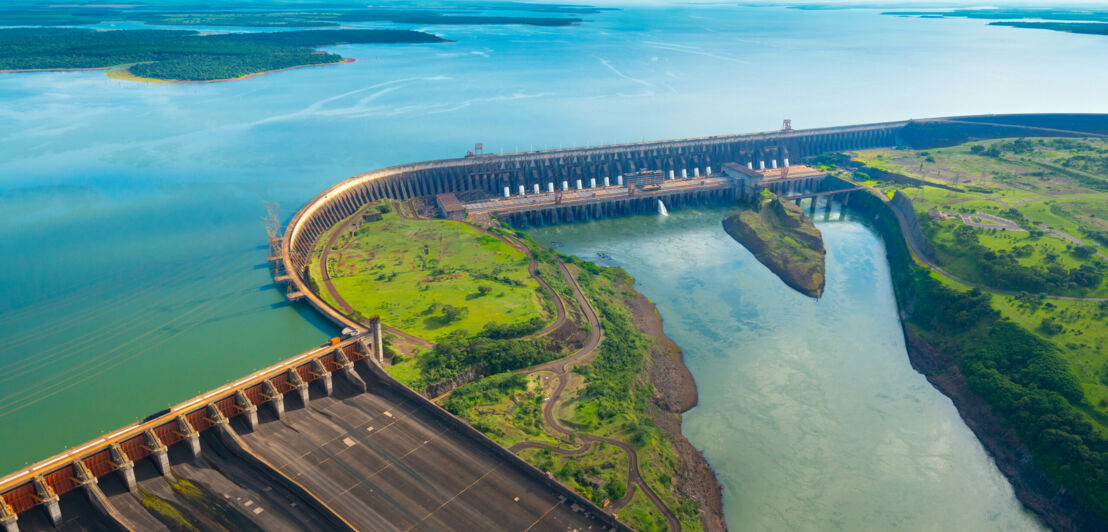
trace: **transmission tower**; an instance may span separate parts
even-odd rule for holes
[[[275,275],[280,275],[281,261],[274,258],[280,257],[281,245],[281,230],[279,216],[279,204],[272,202],[264,202],[267,214],[263,219],[268,237],[269,247],[269,258],[274,264]]]

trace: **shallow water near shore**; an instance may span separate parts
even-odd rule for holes
[[[724,487],[724,515],[731,530],[1044,530],[1036,518],[1021,507],[1007,482],[948,400],[909,365],[882,243],[877,235],[858,221],[817,222],[827,246],[827,282],[824,296],[816,301],[789,288],[721,229],[725,209],[671,211],[669,216],[642,216],[529,230],[538,240],[559,250],[607,265],[624,267],[636,280],[636,288],[657,304],[667,334],[681,347],[699,391],[699,406],[685,415],[684,434],[706,456]]]

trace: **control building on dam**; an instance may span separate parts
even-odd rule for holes
[[[355,322],[311,292],[303,272],[318,240],[331,227],[379,199],[437,198],[447,215],[470,210],[523,223],[572,220],[602,212],[618,214],[648,207],[662,198],[680,204],[731,199],[756,186],[786,194],[807,194],[822,175],[798,163],[809,157],[833,151],[900,145],[927,148],[977,139],[1030,136],[1099,136],[1108,134],[1108,115],[1051,114],[978,116],[905,121],[807,130],[795,130],[503,155],[485,155],[410,164],[377,170],[344,180],[315,197],[294,216],[282,234],[271,235],[269,252],[277,281],[287,284],[289,298],[307,303],[344,330],[344,338],[299,355],[16,472],[0,478],[0,530],[282,530],[621,530],[627,528],[612,516],[391,377],[383,369],[380,321]],[[562,219],[566,206],[578,210]]]

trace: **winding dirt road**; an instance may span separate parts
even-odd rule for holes
[[[588,300],[576,279],[561,260],[555,262],[563,278],[571,288],[576,302],[588,322],[589,330],[583,346],[571,355],[524,370],[527,374],[544,371],[553,372],[558,380],[555,390],[544,404],[543,419],[549,429],[567,436],[573,435],[582,445],[577,449],[565,449],[538,442],[523,442],[509,448],[513,454],[525,449],[547,449],[565,456],[574,456],[586,453],[599,441],[622,449],[628,457],[627,491],[624,497],[609,506],[608,511],[617,512],[630,502],[637,487],[665,517],[671,531],[681,531],[680,521],[641,476],[637,452],[632,446],[622,441],[576,431],[561,424],[553,413],[562,399],[562,395],[569,382],[568,374],[576,363],[593,354],[603,341],[603,329],[596,310]],[[551,325],[521,338],[532,338],[547,335],[561,327],[568,320],[564,300],[538,272],[536,261],[529,247],[516,237],[489,231],[510,246],[526,254],[529,260],[529,273],[554,299],[557,317]],[[327,260],[339,236],[357,218],[353,215],[350,220],[336,229],[326,243],[320,261],[322,282],[343,311],[349,314],[355,311],[335,288],[326,267]],[[383,324],[385,330],[413,344],[428,348],[434,347],[432,343]],[[406,219],[421,219],[414,205],[398,201],[394,206],[398,215]],[[406,206],[409,212],[403,212]]]
[[[573,435],[582,443],[580,448],[568,450],[538,442],[522,442],[509,449],[515,453],[528,448],[545,448],[562,455],[573,456],[587,452],[595,442],[602,442],[618,447],[628,455],[627,491],[624,497],[611,505],[609,509],[614,512],[620,509],[630,502],[636,487],[650,500],[666,519],[670,530],[677,531],[681,530],[680,522],[653,490],[643,479],[639,470],[639,462],[636,450],[626,442],[576,431],[561,424],[557,419],[554,413],[569,382],[568,373],[578,361],[594,353],[603,339],[603,329],[595,309],[585,296],[577,281],[563,262],[558,261],[558,266],[563,277],[573,290],[575,300],[583,311],[590,328],[584,345],[572,355],[533,367],[526,372],[552,371],[558,380],[555,390],[544,404],[543,415],[545,424],[552,430],[568,436]]]

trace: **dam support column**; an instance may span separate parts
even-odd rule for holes
[[[355,371],[353,363],[346,356],[341,348],[336,348],[335,355],[335,361],[342,366],[343,374],[346,379],[363,393],[367,391],[367,385]]]
[[[325,395],[331,395],[333,388],[332,374],[325,367],[319,358],[313,360],[312,365],[312,369],[313,375],[319,379]]]
[[[265,397],[271,401],[275,414],[279,420],[283,420],[285,411],[284,406],[284,400],[283,396],[276,388],[268,378],[263,384],[263,393]]]
[[[132,493],[136,491],[136,481],[134,471],[134,466],[132,461],[118,444],[112,443],[109,448],[111,462],[115,469],[120,475],[128,491]]]
[[[168,453],[166,447],[152,430],[149,429],[144,432],[145,442],[145,446],[150,453],[160,473],[164,476],[169,476],[170,472],[170,466],[168,458]]]
[[[178,431],[187,441],[191,452],[194,458],[200,455],[199,433],[194,429],[189,421],[183,416],[178,416],[176,421],[178,427]]]
[[[257,406],[253,404],[245,394],[240,389],[235,395],[236,407],[246,415],[247,422],[251,431],[255,431],[258,424]]]
[[[133,528],[127,523],[119,512],[113,507],[108,499],[99,487],[97,478],[81,460],[75,460],[72,464],[75,482],[82,488],[91,506],[107,521],[114,524],[116,529],[122,531],[129,531]]]
[[[208,403],[206,406],[207,416],[211,422],[218,426],[228,425],[229,421],[228,420],[214,403]]]
[[[57,528],[60,523],[62,518],[59,503],[59,498],[42,476],[35,476],[33,480],[35,491],[35,496],[40,502],[54,527]]]
[[[18,523],[18,516],[0,495],[0,525],[2,528],[3,532],[19,532]]]
[[[288,371],[288,383],[296,389],[303,405],[307,409],[309,402],[309,392],[307,383],[303,381],[303,380],[295,368],[290,368]]]

